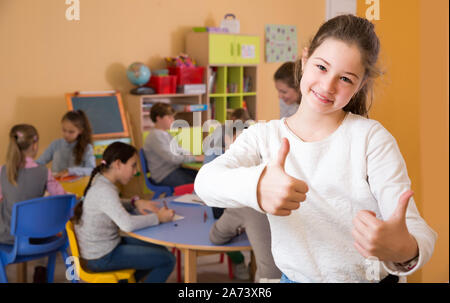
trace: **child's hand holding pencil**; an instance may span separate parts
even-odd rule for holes
[[[171,222],[175,214],[174,210],[168,208],[165,200],[163,200],[163,205],[165,206],[160,209],[159,210],[157,214],[158,214],[158,218],[160,222],[164,223],[165,222]]]

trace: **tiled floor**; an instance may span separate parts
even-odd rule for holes
[[[215,254],[198,257],[197,270],[198,276],[198,282],[203,283],[227,283],[252,282],[249,280],[235,280],[237,279],[230,280],[228,273],[227,257],[225,257],[223,263],[219,263],[220,258],[220,254]],[[58,255],[56,261],[56,265],[54,281],[58,283],[68,283],[68,282],[65,276],[65,267],[61,255]],[[7,275],[9,282],[18,282],[17,271],[17,265],[7,265]],[[27,263],[27,282],[32,282],[33,278],[34,268],[36,264],[46,264],[38,261],[31,261]],[[177,281],[176,268],[174,270],[167,280],[168,283],[176,283]],[[247,251],[243,252],[247,265],[250,260],[250,253]],[[182,280],[183,278],[183,268],[182,266]]]

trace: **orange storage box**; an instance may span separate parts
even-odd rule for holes
[[[168,76],[154,76],[152,75],[149,82],[145,85],[153,88],[157,94],[172,94],[176,93],[176,90],[177,76],[170,75]]]
[[[192,84],[199,84],[203,83],[203,81],[204,67],[168,67],[169,73],[169,75],[173,75],[177,76],[177,85]]]

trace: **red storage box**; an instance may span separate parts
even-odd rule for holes
[[[153,88],[157,94],[172,94],[176,93],[176,88],[177,78],[178,77],[169,75],[170,76],[151,76],[150,81],[145,85]]]
[[[171,75],[176,75],[177,77],[177,85],[192,84],[199,84],[203,83],[203,79],[204,67],[168,67],[170,76]]]

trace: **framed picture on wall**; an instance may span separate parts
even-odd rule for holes
[[[297,45],[297,29],[295,25],[277,25],[269,24],[265,26],[265,54],[266,62],[278,62],[295,61],[297,57],[298,46]]]

